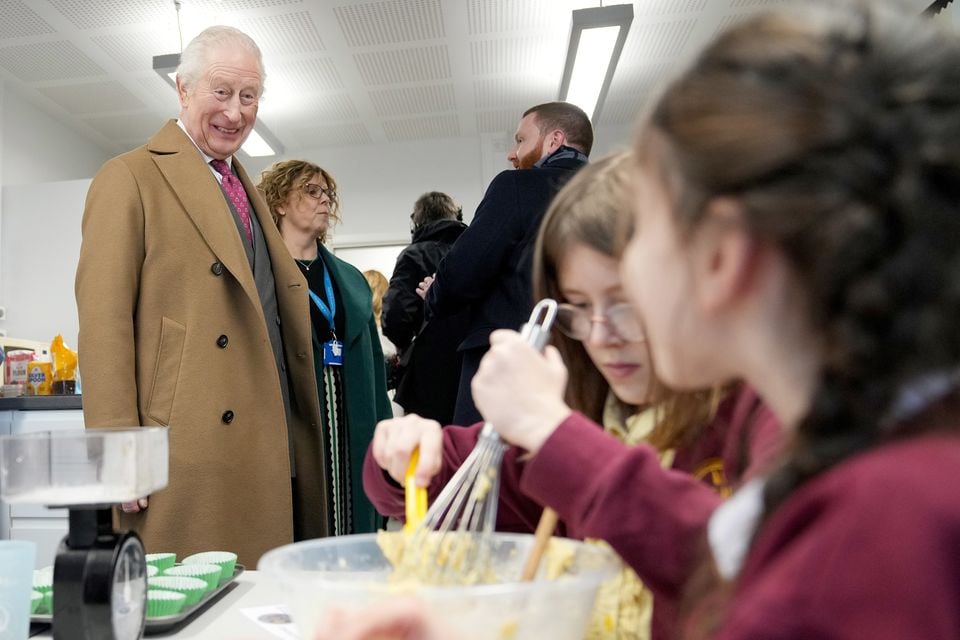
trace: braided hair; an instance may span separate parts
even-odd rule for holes
[[[813,325],[825,344],[818,385],[781,468],[769,480],[764,493],[767,518],[798,486],[849,457],[914,429],[900,400],[921,381],[946,377],[954,388],[960,368],[960,82],[960,41],[937,25],[878,0],[761,13],[720,36],[662,96],[639,137],[638,155],[659,169],[675,202],[679,226],[688,230],[698,225],[711,198],[730,195],[742,202],[746,224],[756,236],[778,246],[792,266],[808,297]],[[664,156],[651,157],[653,147],[665,150]]]

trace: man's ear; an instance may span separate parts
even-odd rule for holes
[[[544,151],[547,153],[544,155],[549,155],[558,149],[562,145],[566,144],[566,137],[564,132],[559,129],[555,129],[545,136],[545,146]]]
[[[176,87],[179,100],[181,107],[185,107],[187,103],[187,90],[183,83],[181,78],[179,74],[176,77]]]
[[[749,231],[743,217],[743,206],[739,200],[729,197],[716,197],[707,203],[703,221],[699,224],[691,241],[695,249],[694,257],[697,282],[697,296],[702,307],[708,311],[718,311],[734,304],[754,285],[761,262],[761,244]]]

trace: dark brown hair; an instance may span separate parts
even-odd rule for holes
[[[582,151],[585,155],[589,155],[592,149],[594,138],[593,128],[588,115],[582,109],[570,103],[555,101],[534,106],[526,110],[522,115],[536,114],[536,123],[541,135],[545,135],[555,130],[561,130],[565,134],[568,145]]]
[[[564,302],[559,281],[559,273],[565,256],[573,245],[582,244],[612,258],[619,259],[632,230],[632,216],[629,209],[630,177],[634,163],[632,153],[621,153],[593,162],[577,172],[553,200],[539,230],[533,262],[533,280],[536,299],[548,297]],[[668,390],[651,371],[651,387],[648,392],[656,410],[655,428],[648,441],[660,450],[686,445],[695,440],[709,423],[715,407],[715,394],[707,391],[675,392]],[[571,372],[565,398],[569,405],[598,423],[602,423],[605,403],[611,388],[590,358],[582,343],[553,330],[551,341],[558,349]],[[618,400],[622,419],[634,413],[639,409]]]
[[[443,220],[457,220],[461,210],[452,197],[445,193],[433,191],[425,193],[419,197],[415,203],[411,219],[414,225],[418,227],[433,222]]]
[[[735,197],[742,205],[746,224],[756,236],[776,245],[790,261],[807,297],[813,325],[826,345],[818,386],[782,467],[769,480],[764,493],[767,518],[801,484],[857,453],[916,428],[900,405],[904,389],[926,376],[958,372],[960,362],[960,146],[960,43],[930,22],[878,0],[763,13],[727,31],[705,50],[692,68],[666,89],[636,144],[643,163],[659,170],[673,199],[680,228],[690,230],[701,222],[707,201],[718,196]]]
[[[303,160],[287,160],[274,163],[262,172],[257,188],[263,196],[269,208],[274,223],[278,225],[279,217],[276,209],[284,204],[290,194],[296,191],[299,198],[308,197],[302,191],[305,185],[312,179],[318,176],[322,177],[332,191],[337,192],[337,184],[333,177],[324,169],[313,163]],[[330,220],[335,223],[340,221],[339,210],[339,198],[332,198],[330,204]],[[322,243],[326,238],[326,234],[319,239]]]

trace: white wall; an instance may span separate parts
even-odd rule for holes
[[[106,151],[68,127],[56,121],[35,105],[25,100],[8,88],[3,94],[2,123],[2,154],[0,182],[3,186],[50,182],[92,177],[97,170],[111,156]]]
[[[3,216],[0,220],[0,236],[4,244],[0,260],[0,289],[6,310],[6,319],[3,324],[11,337],[49,342],[60,332],[68,345],[76,350],[78,323],[73,284],[80,246],[80,226],[85,196],[90,179],[5,186],[2,201]]]
[[[330,242],[335,246],[346,244],[409,242],[409,217],[415,201],[423,192],[436,190],[446,192],[462,205],[465,213],[471,215],[482,197],[484,186],[480,166],[480,152],[476,139],[459,138],[398,144],[371,144],[346,147],[311,149],[287,155],[285,159],[300,158],[316,163],[330,172],[337,182],[341,201],[342,222],[333,229]],[[246,159],[243,164],[252,175],[259,175],[260,171],[271,163],[272,159]]]
[[[331,244],[335,246],[366,244],[404,243],[409,241],[409,218],[414,202],[422,193],[433,190],[447,192],[462,206],[465,220],[469,222],[491,179],[499,172],[510,168],[505,158],[513,139],[510,135],[484,134],[480,136],[406,143],[376,144],[306,150],[284,157],[306,159],[327,169],[337,181],[342,203],[342,222],[332,231]],[[598,158],[614,149],[624,148],[630,144],[631,127],[608,127],[597,130],[592,157]],[[243,164],[252,176],[258,176],[274,159],[245,159]]]
[[[0,306],[5,308],[7,318],[0,320],[0,327],[8,336],[48,341],[61,330],[66,340],[76,343],[76,315],[72,283],[79,246],[79,221],[88,180],[109,156],[102,148],[58,122],[0,81]],[[61,182],[80,178],[80,185]],[[21,189],[26,185],[40,185],[32,189]]]

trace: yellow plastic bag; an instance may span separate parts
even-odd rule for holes
[[[63,343],[62,335],[58,334],[51,343],[51,351],[53,362],[53,393],[58,394],[70,394],[75,393],[76,383],[76,372],[78,361],[78,353],[70,349]]]

